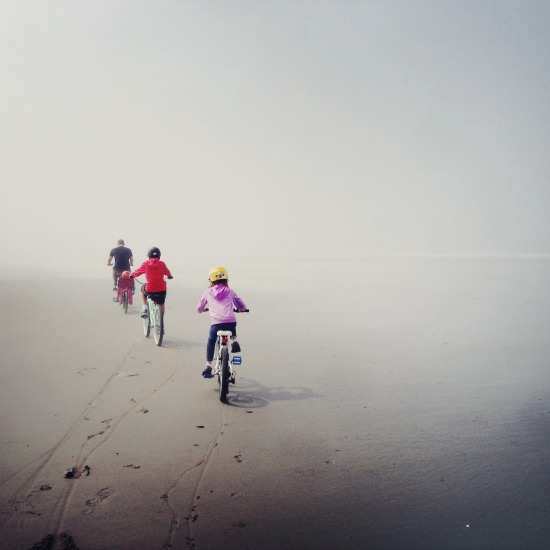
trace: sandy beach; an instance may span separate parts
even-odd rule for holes
[[[0,265],[3,293],[0,308],[0,550],[550,550],[550,165],[545,144],[550,141],[550,1],[489,0],[245,1],[4,1],[0,1],[1,100],[0,105]],[[213,266],[227,268],[230,282],[251,312],[237,317],[242,359],[226,403],[220,403],[217,379],[202,378],[210,318],[195,311]],[[127,314],[113,299],[113,270],[138,269],[151,258],[160,258],[174,277],[169,280],[163,346],[143,335],[139,295]]]
[[[294,261],[277,273],[247,270],[236,288],[252,312],[239,318],[238,330],[244,358],[226,406],[219,402],[216,381],[201,378],[209,321],[194,310],[203,287],[176,274],[168,289],[165,342],[160,348],[143,336],[137,304],[125,315],[113,300],[108,278],[6,280],[1,320],[0,421],[0,548],[12,549],[45,548],[57,536],[56,548],[103,549],[310,549],[356,548],[389,549],[544,549],[550,544],[549,501],[550,384],[548,374],[550,297],[546,286],[550,268],[545,260],[439,259],[392,260]]]

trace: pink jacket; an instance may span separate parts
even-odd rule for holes
[[[208,306],[212,324],[216,324],[232,322],[236,322],[236,316],[233,310],[233,306],[240,311],[246,310],[246,306],[243,301],[239,298],[234,290],[227,286],[218,284],[210,287],[205,290],[197,306],[197,311],[202,314]]]

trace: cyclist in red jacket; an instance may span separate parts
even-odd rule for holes
[[[130,277],[133,278],[145,273],[146,283],[141,287],[143,307],[141,317],[146,318],[148,314],[147,307],[147,295],[160,306],[161,313],[164,315],[166,292],[167,287],[166,285],[165,276],[169,279],[173,278],[170,271],[164,262],[160,260],[161,253],[158,247],[153,247],[149,250],[147,255],[149,259],[142,263],[140,267],[131,273]]]

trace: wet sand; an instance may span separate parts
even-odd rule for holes
[[[314,283],[302,275],[310,266],[300,266],[295,278],[262,289],[243,280],[237,289],[252,311],[238,320],[243,362],[226,406],[218,402],[216,381],[201,379],[208,319],[194,312],[202,287],[186,286],[174,278],[168,294],[166,338],[162,349],[142,335],[137,305],[125,316],[111,300],[109,280],[10,281],[1,316],[2,362],[0,392],[0,548],[27,549],[49,536],[66,534],[60,547],[87,549],[184,548],[208,549],[353,548],[407,549],[470,548],[542,549],[550,545],[549,500],[550,383],[548,375],[550,299],[545,287],[550,270],[546,262],[414,260],[356,263],[347,266],[327,265]],[[359,267],[368,275],[359,289],[352,283]]]

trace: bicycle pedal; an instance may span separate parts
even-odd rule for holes
[[[241,365],[242,363],[242,357],[240,356],[233,356],[231,359],[231,363],[234,365]]]

